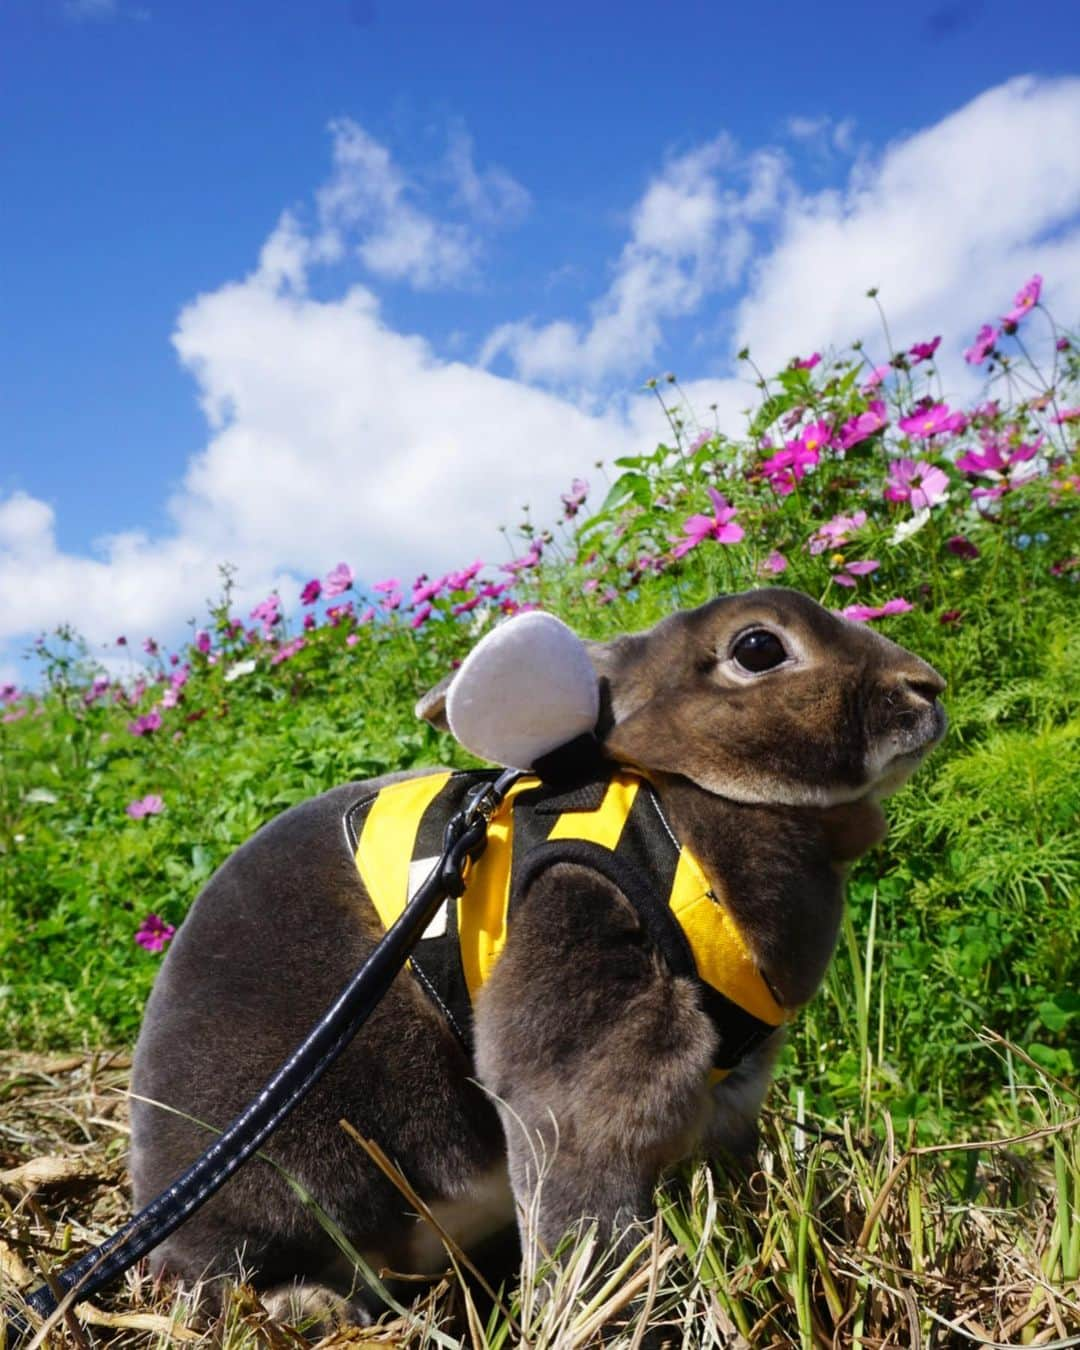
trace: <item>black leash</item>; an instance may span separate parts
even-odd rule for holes
[[[446,823],[442,853],[432,872],[326,1014],[248,1106],[168,1189],[160,1194],[123,1227],[68,1268],[24,1296],[27,1305],[43,1319],[51,1315],[64,1297],[76,1290],[81,1298],[91,1298],[167,1237],[219,1189],[262,1144],[300,1102],[358,1032],[405,963],[440,904],[447,897],[463,895],[468,864],[478,858],[486,845],[488,823],[510,788],[524,775],[521,770],[507,769],[495,779],[471,789],[461,809]],[[32,1331],[25,1318],[13,1309],[3,1309],[7,1319],[7,1348],[11,1350]]]

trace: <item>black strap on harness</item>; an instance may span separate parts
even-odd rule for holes
[[[642,883],[640,869],[603,846],[583,840],[560,840],[539,845],[530,852],[522,872],[518,897],[524,896],[527,887],[546,869],[558,863],[578,864],[603,875],[619,889],[633,907],[648,938],[661,955],[673,975],[688,977],[697,987],[702,1008],[713,1024],[718,1040],[712,1063],[715,1069],[730,1070],[777,1031],[776,1027],[762,1021],[715,989],[700,977],[690,946],[682,929],[665,900],[651,887]]]
[[[463,894],[468,865],[482,854],[491,817],[522,772],[509,768],[493,780],[484,780],[471,789],[462,808],[446,824],[441,855],[419,890],[318,1024],[246,1108],[168,1189],[160,1194],[116,1233],[52,1279],[53,1289],[43,1283],[24,1297],[27,1305],[46,1319],[70,1293],[87,1299],[114,1280],[169,1235],[220,1188],[288,1116],[351,1041],[386,992],[444,898]],[[7,1321],[7,1348],[11,1350],[32,1331],[21,1312],[3,1308]]]

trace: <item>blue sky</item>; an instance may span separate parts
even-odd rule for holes
[[[204,0],[7,0],[0,14],[0,124],[3,128],[0,525],[0,673],[40,627],[71,619],[97,644],[120,630],[175,635],[216,588],[216,562],[237,562],[245,598],[349,560],[366,575],[463,563],[496,546],[496,530],[527,499],[542,511],[568,479],[656,432],[641,380],[669,368],[735,425],[747,391],[731,378],[733,346],[747,339],[766,362],[875,330],[863,291],[876,281],[904,341],[944,331],[952,357],[1034,269],[1046,274],[1048,301],[1066,322],[1080,314],[1080,11],[1074,3],[738,4],[442,4],[364,0],[210,3]]]

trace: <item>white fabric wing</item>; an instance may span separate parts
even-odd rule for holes
[[[535,610],[509,618],[486,635],[466,658],[448,689],[445,712],[452,732],[460,744],[480,758],[509,767],[528,769],[541,757],[579,735],[594,730],[600,709],[597,679],[583,642],[567,625],[553,615]]]

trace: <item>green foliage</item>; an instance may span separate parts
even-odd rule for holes
[[[1069,348],[1048,380],[1036,371],[1034,397],[1007,356],[995,358],[1000,399],[931,438],[903,420],[930,409],[934,369],[896,353],[885,386],[867,391],[859,352],[755,381],[761,396],[742,441],[702,426],[685,401],[665,405],[672,435],[653,451],[622,459],[598,509],[583,519],[571,504],[557,535],[524,522],[515,570],[466,571],[437,581],[428,598],[373,590],[374,618],[340,602],[291,641],[276,605],[252,631],[232,615],[230,578],[205,630],[172,662],[159,652],[140,681],[107,679],[70,631],[43,645],[44,692],[8,696],[0,740],[0,1033],[6,1042],[41,1047],[130,1042],[160,957],[132,940],[148,912],[175,926],[212,870],[272,815],[337,783],[420,764],[468,762],[455,744],[415,718],[412,705],[501,613],[535,602],[559,613],[587,637],[644,628],[674,609],[759,583],[794,585],[834,608],[850,602],[946,674],[952,727],[946,744],[890,806],[891,837],[855,869],[849,886],[851,927],[821,995],[793,1028],[781,1070],[781,1091],[827,1117],[884,1104],[924,1142],[1003,1099],[1011,1086],[971,1045],[983,1024],[1011,1038],[1047,1070],[1068,1079],[1080,1068],[1080,760],[1076,421],[1050,415],[1076,401],[1078,362]],[[126,808],[151,793],[163,798],[164,811],[132,820]],[[920,479],[933,500],[919,511]],[[147,716],[161,725],[132,733]]]

